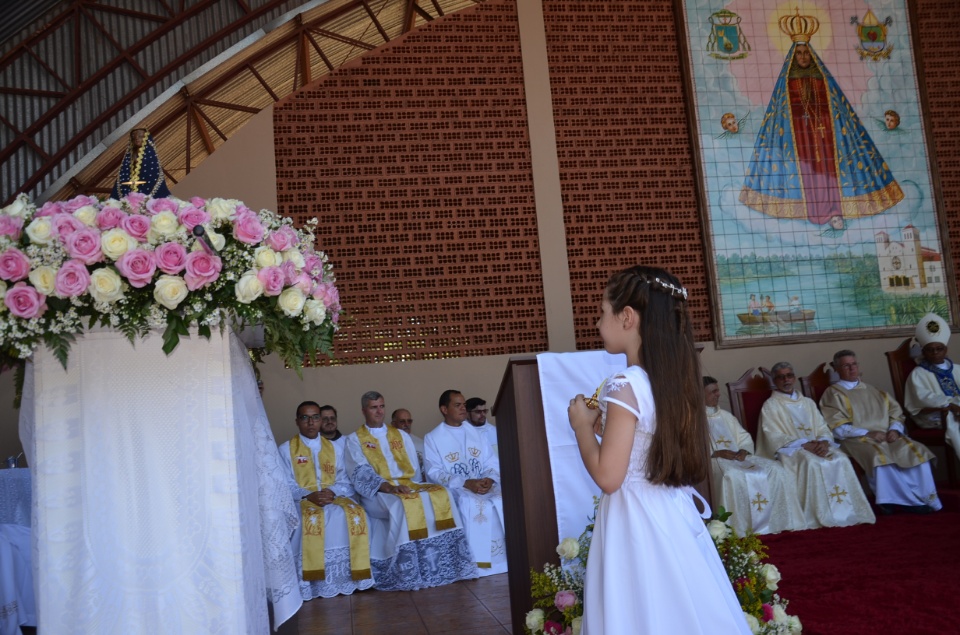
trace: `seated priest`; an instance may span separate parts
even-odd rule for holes
[[[899,510],[915,513],[927,513],[941,509],[942,505],[937,494],[930,463],[934,456],[928,448],[904,435],[902,409],[890,395],[859,380],[859,367],[855,353],[850,350],[840,350],[834,356],[832,364],[841,379],[824,392],[820,404],[826,422],[843,448],[864,470],[869,486],[874,493],[877,506],[884,514]]]
[[[721,391],[714,377],[703,376],[705,402],[711,441],[711,494],[715,505],[720,505],[733,514],[727,522],[742,536],[748,533],[767,534],[788,530],[805,529],[794,478],[780,463],[754,455],[754,443],[750,435],[732,414],[718,407]]]
[[[356,494],[347,474],[343,454],[343,445],[329,440],[320,434],[322,409],[316,402],[304,401],[296,409],[296,423],[300,433],[280,446],[279,453],[288,466],[287,474],[294,500],[299,502],[301,513],[301,527],[294,540],[294,550],[300,574],[300,590],[303,600],[347,594],[374,586],[376,570],[388,567],[389,561],[385,554],[371,552],[371,545],[382,545],[386,529],[383,521],[370,518],[355,500]]]
[[[946,410],[946,440],[956,454],[960,455],[960,429],[957,424],[960,413],[960,369],[947,357],[950,334],[949,325],[939,316],[930,312],[921,319],[916,329],[915,340],[921,348],[921,356],[916,367],[908,377],[905,388],[904,404],[918,426],[928,428],[939,427],[941,422],[941,412]]]
[[[424,458],[428,480],[445,486],[454,494],[480,576],[507,572],[502,493],[500,487],[499,460],[484,431],[468,422],[464,395],[457,390],[445,390],[439,400],[439,408],[444,420],[424,437]]]
[[[792,365],[787,362],[779,362],[772,367],[775,389],[762,407],[757,442],[758,454],[779,461],[795,480],[806,528],[816,528],[822,526],[845,526],[863,523],[875,523],[875,518],[848,457],[841,452],[815,403],[795,390],[796,376]]]
[[[382,574],[378,569],[376,588],[383,590],[412,590],[443,585],[459,580],[477,577],[477,570],[455,501],[447,489],[439,485],[425,483],[417,459],[415,446],[409,434],[392,426],[384,426],[385,408],[383,395],[371,390],[360,397],[365,424],[346,438],[346,460],[348,473],[361,497],[361,502],[371,516],[386,520],[389,528],[382,548],[391,558],[390,566]]]

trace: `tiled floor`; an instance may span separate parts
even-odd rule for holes
[[[319,598],[305,603],[297,615],[300,635],[406,635],[433,635],[441,633],[456,633],[460,635],[502,635],[511,633],[509,591],[506,573],[413,592],[393,592],[365,591],[329,599]]]

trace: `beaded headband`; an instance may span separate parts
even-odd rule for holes
[[[653,289],[670,295],[676,299],[685,301],[689,298],[687,289],[662,280],[658,277],[654,277],[638,276],[643,280]]]

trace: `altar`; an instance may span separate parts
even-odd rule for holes
[[[156,632],[161,623],[165,633],[266,633],[293,615],[302,605],[290,539],[299,519],[286,485],[277,448],[259,397],[248,353],[235,334],[215,332],[209,341],[192,333],[168,356],[163,353],[159,332],[132,343],[120,332],[105,330],[83,333],[72,346],[67,369],[43,346],[27,366],[19,431],[33,474],[32,509],[39,632],[67,635],[75,633],[120,634]],[[273,606],[274,624],[268,624],[268,601]]]

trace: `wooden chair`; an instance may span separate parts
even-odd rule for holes
[[[936,428],[924,428],[917,425],[904,406],[904,394],[906,381],[909,375],[917,365],[910,351],[912,338],[907,337],[896,350],[884,352],[887,358],[891,381],[894,391],[894,395],[904,412],[905,424],[909,436],[913,439],[928,446],[944,446],[949,483],[953,488],[958,485],[955,462],[955,451],[946,441],[945,433],[948,410],[944,409],[941,413],[941,419],[940,426]]]
[[[772,376],[769,370],[762,367],[758,370],[753,368],[749,370],[735,382],[727,382],[727,386],[732,412],[751,436],[756,441],[760,412],[765,401],[771,396],[773,388]]]
[[[835,380],[836,373],[832,369],[829,363],[824,362],[808,375],[800,378],[802,393],[819,405],[819,402],[824,392]]]

